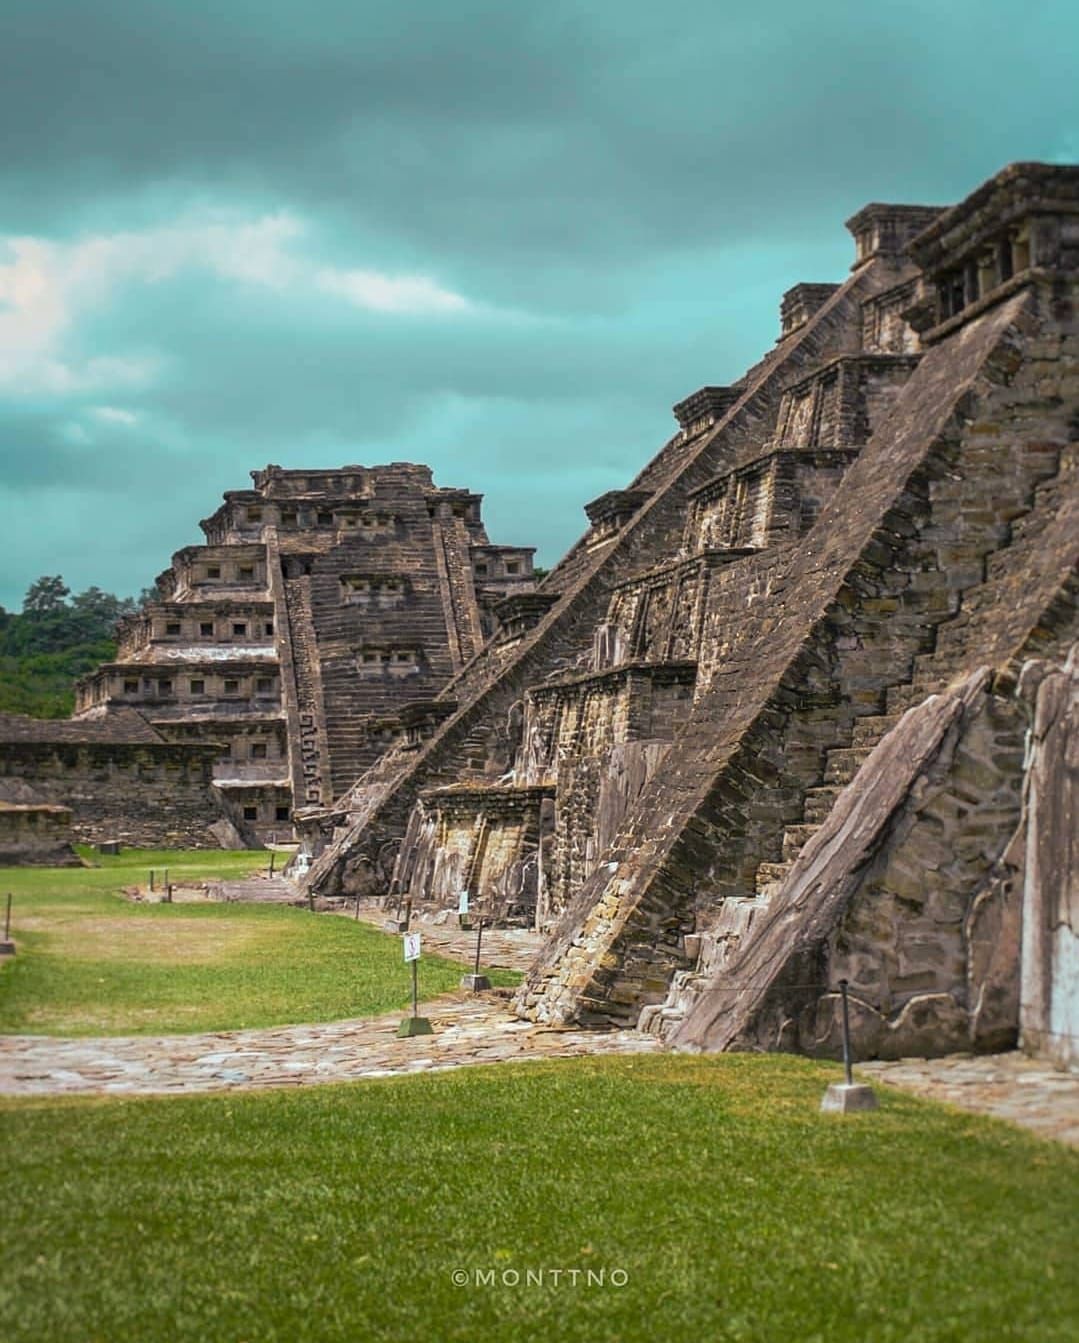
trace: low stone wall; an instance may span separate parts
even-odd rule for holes
[[[0,801],[0,866],[77,866],[81,862],[72,847],[72,812],[66,807],[44,804],[6,804]]]
[[[144,742],[7,741],[0,750],[0,775],[24,779],[48,802],[70,809],[73,835],[87,844],[112,839],[142,847],[220,847],[211,830],[222,814],[211,787],[217,747]]]

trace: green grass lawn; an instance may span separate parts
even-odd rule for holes
[[[0,1148],[4,1153],[0,1255],[0,1319],[5,1339],[138,1341],[455,1340],[751,1340],[755,1343],[1074,1342],[1079,1324],[1079,1154],[1008,1127],[883,1090],[879,1113],[848,1117],[819,1115],[819,1097],[837,1068],[785,1056],[722,1056],[646,1056],[507,1065],[336,1086],[204,1098],[0,1103]]]
[[[146,883],[149,867],[169,868],[170,881],[193,882],[216,876],[241,877],[266,866],[266,853],[128,851],[114,858],[95,856],[101,867],[64,869],[0,868],[0,900],[14,893],[13,935],[18,945],[18,956],[0,962],[0,1032],[64,1035],[158,1034],[335,1020],[404,1008],[409,1000],[410,982],[399,939],[353,921],[282,906],[239,904],[138,904],[122,896],[122,887]],[[458,987],[463,966],[443,958],[425,955],[420,968],[421,993],[429,997]],[[520,976],[510,972],[491,972],[493,984],[515,984]]]

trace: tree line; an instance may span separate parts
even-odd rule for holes
[[[116,655],[115,624],[122,616],[135,612],[151,594],[147,590],[137,598],[121,598],[94,586],[74,595],[59,575],[44,575],[29,586],[19,614],[0,609],[0,711],[52,718],[69,716],[74,706],[74,682],[77,677]]]

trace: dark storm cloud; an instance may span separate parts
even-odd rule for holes
[[[0,61],[0,234],[52,246],[19,270],[23,310],[0,284],[0,434],[4,520],[20,546],[0,599],[10,605],[40,570],[80,565],[68,580],[137,589],[252,466],[411,457],[432,462],[439,479],[483,490],[500,540],[539,540],[548,562],[577,535],[583,499],[630,477],[673,427],[666,407],[700,383],[734,378],[774,339],[778,294],[796,280],[841,278],[850,259],[840,222],[867,199],[951,201],[1011,159],[1079,155],[1072,57],[1077,25],[1070,5],[993,3],[805,4],[459,3],[219,4],[41,0],[6,6]],[[401,311],[368,300],[369,277],[427,276],[430,300]],[[111,546],[96,553],[83,540],[86,511],[109,519]],[[265,222],[281,217],[296,227],[279,238]]]
[[[432,242],[519,272],[522,247],[565,263],[567,254],[617,256],[724,240],[749,223],[773,231],[789,228],[788,211],[853,207],[914,171],[928,192],[954,191],[954,175],[999,166],[991,128],[1006,126],[1010,138],[1053,136],[1075,114],[1068,44],[1052,38],[1075,27],[1063,4],[1027,5],[1022,24],[1004,4],[915,2],[875,9],[851,4],[757,6],[467,3],[298,5],[94,3],[26,5],[8,27],[0,86],[0,142],[9,183],[52,181],[52,191],[12,196],[13,220],[55,225],[49,196],[71,200],[70,184],[80,187],[77,215],[90,197],[162,181],[297,200],[427,255]],[[1037,97],[1018,86],[1035,77]]]

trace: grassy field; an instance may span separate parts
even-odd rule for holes
[[[410,982],[398,939],[347,919],[282,906],[227,904],[138,904],[123,897],[122,887],[146,883],[148,868],[168,866],[171,881],[194,882],[213,876],[241,877],[266,865],[266,853],[128,851],[118,856],[96,858],[101,867],[77,869],[0,869],[0,899],[14,893],[13,935],[18,943],[18,956],[0,963],[0,1032],[63,1035],[158,1034],[323,1021],[381,1013],[407,1006]],[[457,987],[463,967],[441,958],[425,955],[421,967],[421,991],[428,997]],[[518,975],[494,971],[494,984],[516,983]]]
[[[999,1124],[884,1091],[879,1113],[845,1118],[818,1114],[820,1095],[835,1068],[785,1056],[641,1056],[501,1066],[336,1086],[209,1098],[0,1103],[0,1137],[4,1158],[0,1312],[5,1339],[134,1341],[407,1340],[736,1340],[757,1343],[1074,1342],[1079,1318],[1079,1155]]]

